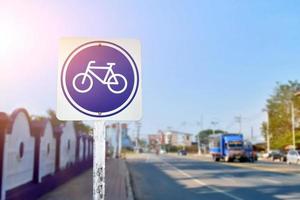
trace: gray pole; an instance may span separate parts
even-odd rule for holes
[[[292,100],[291,102],[291,115],[292,129],[293,144],[293,149],[297,148],[296,147],[295,142],[295,123],[294,108],[294,104]]]
[[[200,136],[200,132],[198,135],[198,154],[201,155],[201,144],[200,146],[201,141]]]
[[[269,113],[267,109],[267,129],[266,133],[267,145],[267,152],[270,152],[270,137],[269,132],[270,126],[269,117]]]
[[[136,151],[139,151],[139,138],[140,132],[141,124],[138,120],[136,123],[137,130],[136,143]]]
[[[240,122],[239,120],[240,124],[240,133],[242,133],[242,115],[240,115]]]
[[[214,135],[215,133],[215,126],[219,123],[216,121],[212,121],[211,124],[213,125],[213,129],[212,130]]]
[[[200,133],[198,133],[197,137],[198,135],[198,154],[201,155],[202,154],[201,149],[201,141],[200,134],[202,130],[203,132],[203,115],[201,115],[200,128]]]
[[[119,122],[117,123],[117,127],[118,141],[118,157],[121,158],[122,148],[122,132],[121,127]]]

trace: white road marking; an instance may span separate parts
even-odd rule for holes
[[[291,200],[295,200],[299,199],[300,193],[289,193],[291,194],[276,195],[275,196],[276,198],[285,200],[290,199]]]
[[[171,164],[163,160],[161,160],[162,162],[171,167],[178,172],[184,176],[188,178],[196,183],[197,183],[210,189],[214,191],[222,194],[233,199],[238,200],[243,200],[242,198],[238,197],[227,192],[223,190],[210,185],[208,185],[204,182],[199,180],[200,179],[193,178],[192,176],[177,168]]]
[[[269,183],[275,184],[279,184],[282,182],[279,181],[267,178],[263,178],[262,180]]]
[[[224,174],[221,178],[221,179],[234,183],[236,183],[236,179],[235,181],[233,176]]]

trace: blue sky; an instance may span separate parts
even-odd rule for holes
[[[252,125],[256,136],[260,136],[259,127],[266,114],[262,113],[267,97],[272,93],[277,81],[284,83],[290,80],[297,80],[300,74],[300,1],[294,1],[164,1],[131,1],[87,1],[83,3],[78,1],[53,1],[49,2],[37,1],[22,2],[10,1],[0,3],[0,44],[0,66],[1,72],[0,77],[0,109],[9,112],[18,107],[26,107],[32,114],[44,114],[47,109],[56,107],[56,84],[59,38],[66,36],[77,36],[107,38],[135,38],[140,39],[142,46],[143,88],[143,111],[142,134],[154,133],[159,129],[171,128],[191,132],[198,130],[197,123],[203,115],[205,129],[211,127],[210,121],[218,121],[216,128],[226,129],[233,132],[238,130],[238,124],[234,122],[234,117],[241,114],[243,118],[243,132],[249,136]]]

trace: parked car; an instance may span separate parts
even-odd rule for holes
[[[287,156],[285,152],[278,150],[274,150],[270,152],[268,156],[268,158],[274,161],[277,160],[285,162],[287,160]]]
[[[178,153],[178,155],[182,156],[186,156],[187,155],[187,151],[185,150],[179,150]]]
[[[258,155],[259,158],[266,159],[269,157],[269,153],[265,152],[260,152]]]
[[[247,159],[246,160],[250,162],[254,162],[258,160],[257,153],[253,148],[253,146],[251,142],[246,140],[244,142],[244,149],[246,156]]]
[[[165,154],[166,152],[166,150],[162,149],[161,148],[159,153],[161,154]]]
[[[290,150],[287,155],[287,164],[289,164],[293,163],[300,164],[300,150]]]

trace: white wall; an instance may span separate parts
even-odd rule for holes
[[[172,142],[172,133],[168,131],[164,133],[163,136],[162,135],[165,144],[168,144]]]
[[[48,121],[45,128],[43,137],[41,137],[40,149],[40,153],[39,176],[39,182],[41,182],[42,177],[43,177],[50,174],[54,174],[55,170],[55,159],[56,145],[56,141],[53,135],[53,130],[50,121]],[[50,147],[48,153],[48,146]]]
[[[89,147],[90,151],[89,149],[90,155],[88,156],[92,156],[93,154],[93,142],[91,141],[90,140]]]
[[[86,160],[89,156],[88,153],[89,149],[88,151],[89,147],[89,143],[88,145],[89,141],[86,137],[85,142],[85,158]]]
[[[68,121],[63,128],[63,132],[61,138],[60,157],[60,169],[65,169],[69,163],[75,163],[76,151],[76,135],[74,126],[73,122],[69,121]],[[68,150],[68,143],[70,143],[70,147]]]
[[[1,192],[2,199],[5,199],[5,191],[16,187],[29,182],[33,180],[34,160],[34,138],[30,134],[30,127],[27,116],[24,112],[19,112],[15,119],[13,126],[12,124],[12,129],[11,134],[7,134],[5,137],[4,152],[3,174],[2,185],[2,194]],[[20,145],[23,141],[24,147],[24,153],[22,158],[20,158],[19,153]]]
[[[83,138],[81,137],[78,139],[80,140],[79,143],[79,159],[81,162],[84,158],[84,145]]]

